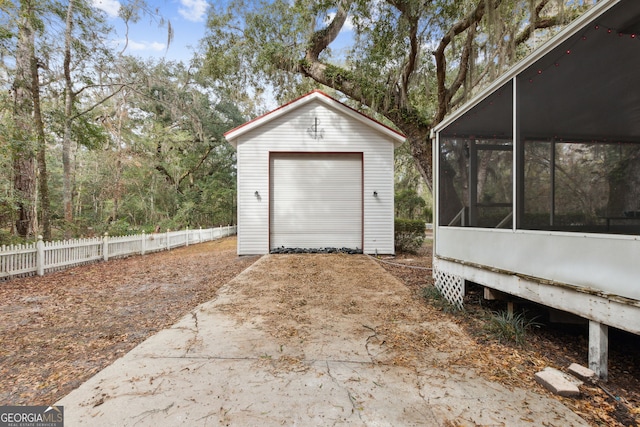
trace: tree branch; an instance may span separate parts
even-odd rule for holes
[[[411,77],[414,72],[416,67],[419,50],[419,44],[417,36],[418,24],[418,19],[415,17],[411,23],[410,38],[410,44],[411,48],[409,56],[407,63],[404,68],[402,83],[403,87],[403,94],[406,99],[408,92],[408,88]]]
[[[533,11],[533,16],[531,17],[529,25],[515,38],[515,45],[517,46],[527,41],[533,33],[535,29],[548,28],[558,25],[562,20],[557,16],[546,18],[541,18],[540,14],[542,10],[548,4],[550,0],[541,0],[536,6]]]
[[[483,71],[471,82],[470,87],[473,88],[477,86],[489,73],[491,69],[489,67],[485,67]],[[452,109],[465,100],[465,94],[463,93],[455,98],[451,98],[450,105]],[[497,55],[497,52],[495,52],[489,62],[494,61]]]
[[[196,165],[184,172],[180,177],[177,182],[177,187],[179,187],[184,179],[199,169],[204,162],[212,151],[213,151],[214,147],[213,145],[210,145],[207,150],[201,157]]]
[[[470,26],[467,37],[461,57],[460,62],[460,66],[458,70],[458,73],[451,86],[447,91],[447,100],[446,105],[450,105],[451,100],[453,96],[459,89],[462,85],[467,77],[473,44],[477,30],[476,26]]]
[[[118,84],[116,85],[107,85],[110,86],[119,86],[117,90],[107,96],[103,98],[86,109],[82,111],[71,117],[71,120],[74,120],[88,113],[119,93],[126,87],[128,87],[128,84]],[[76,92],[76,94],[78,93],[80,92]]]
[[[436,123],[442,120],[450,108],[449,102],[455,93],[451,88],[446,88],[446,79],[447,63],[445,53],[446,48],[449,46],[455,37],[473,27],[474,30],[473,35],[475,35],[475,28],[485,15],[487,4],[494,9],[498,7],[502,0],[489,1],[483,0],[478,0],[475,8],[466,17],[455,23],[443,37],[440,42],[434,53],[436,64],[437,92],[438,92],[438,111],[436,115]],[[474,41],[468,37],[465,49],[468,59],[470,52],[466,47]],[[460,61],[460,68],[467,68],[467,64]],[[457,84],[461,77],[460,72],[453,84]]]
[[[309,46],[306,53],[307,59],[312,60],[317,60],[321,52],[327,48],[329,44],[333,42],[337,37],[345,23],[348,15],[348,11],[351,5],[351,0],[340,0],[336,14],[327,27],[315,32],[311,38]]]
[[[175,180],[168,171],[162,164],[155,164],[155,169],[163,174],[167,180],[173,187],[177,188],[176,182]]]

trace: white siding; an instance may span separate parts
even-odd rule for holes
[[[270,204],[270,248],[326,248],[331,247],[362,248],[362,154],[280,153],[272,153],[271,159]]]
[[[566,286],[560,286],[556,283],[547,283],[525,276],[513,274],[505,274],[457,262],[452,262],[436,257],[434,261],[434,266],[437,270],[448,273],[485,286],[554,308],[572,313],[582,317],[640,335],[640,306],[629,301],[609,296],[605,293],[581,291],[577,288]]]
[[[269,152],[363,153],[363,207],[364,211],[363,238],[363,249],[365,253],[394,253],[393,218],[394,197],[393,176],[393,140],[365,124],[346,115],[322,102],[313,100],[237,137],[238,183],[238,251],[240,255],[269,253]],[[318,128],[322,133],[322,139],[313,139],[307,130],[313,126],[315,118],[318,118]],[[257,190],[261,197],[254,197]],[[378,192],[378,197],[373,196],[374,191]]]
[[[475,229],[452,227],[437,227],[436,256],[481,265],[528,276],[566,284],[628,298],[640,300],[640,289],[637,285],[637,281],[640,276],[640,247],[638,236],[622,236],[551,232],[497,230],[493,229]]]

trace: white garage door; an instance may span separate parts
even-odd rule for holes
[[[272,153],[270,157],[270,249],[282,247],[289,248],[362,248],[362,154]]]

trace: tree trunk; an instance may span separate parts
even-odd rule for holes
[[[63,63],[65,83],[65,112],[62,151],[63,175],[63,205],[65,225],[65,238],[70,237],[70,228],[73,222],[73,205],[72,182],[71,178],[72,172],[72,119],[74,99],[73,83],[71,76],[71,51],[74,1],[70,0],[68,6],[66,20],[64,63]]]
[[[17,198],[18,216],[16,220],[16,231],[19,236],[23,238],[27,238],[35,235],[37,231],[37,225],[35,195],[36,174],[35,159],[32,154],[28,155],[24,153],[14,153],[14,159],[13,163],[14,173],[14,187],[16,191]]]
[[[17,198],[17,211],[16,230],[19,236],[25,238],[36,235],[37,227],[36,203],[35,144],[35,137],[33,125],[33,94],[32,65],[35,60],[33,53],[35,37],[32,20],[34,13],[34,8],[31,1],[22,1],[20,8],[20,19],[18,25],[18,37],[16,51],[16,73],[13,88],[13,120],[14,124],[12,150],[14,179],[14,187]]]
[[[424,180],[430,192],[433,194],[433,160],[432,143],[429,137],[430,127],[424,126],[417,126],[410,123],[396,123],[407,137],[408,143],[417,168]]]
[[[37,152],[38,178],[39,199],[40,203],[40,213],[42,221],[42,232],[44,240],[51,240],[51,220],[50,201],[48,185],[48,175],[46,163],[46,140],[41,109],[40,94],[40,88],[37,59],[36,59],[33,45],[31,45],[31,73],[32,83],[31,87],[33,102],[33,119],[35,130],[37,144],[36,148]]]

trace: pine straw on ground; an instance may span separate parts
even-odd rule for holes
[[[89,265],[44,276],[19,279],[0,283],[0,405],[48,405],[58,400],[91,376],[156,332],[171,325],[199,304],[215,297],[219,288],[255,261],[255,257],[238,258],[235,253],[235,237],[171,251]],[[485,332],[486,309],[471,301],[467,302],[463,313],[447,313],[446,307],[423,297],[423,288],[431,285],[431,261],[430,244],[421,253],[379,260],[380,265],[405,284],[410,297],[403,299],[402,306],[393,307],[393,297],[387,307],[367,307],[363,297],[335,291],[314,293],[300,290],[309,274],[353,274],[349,271],[336,272],[325,266],[317,271],[291,273],[291,282],[270,290],[264,289],[273,300],[269,307],[260,307],[273,323],[267,325],[278,339],[302,340],[313,331],[309,326],[308,309],[316,304],[315,297],[338,307],[333,324],[339,323],[340,312],[347,318],[370,309],[379,310],[379,323],[369,331],[372,352],[383,347],[393,350],[383,362],[411,366],[420,352],[437,350],[447,353],[447,364],[473,368],[486,378],[509,386],[531,388],[540,393],[547,393],[533,379],[533,373],[547,366],[563,369],[571,362],[586,364],[587,347],[583,338],[545,327],[529,335],[525,347],[500,343]],[[640,360],[637,346],[629,354],[613,351],[610,356],[610,381],[604,385],[607,391],[596,385],[583,388],[583,397],[576,399],[556,397],[594,426],[635,426],[640,404]],[[267,362],[283,369],[306,369],[295,354]],[[462,333],[449,335],[434,333],[434,325],[450,325],[456,323]],[[400,327],[404,322],[421,322],[420,327],[404,330]],[[375,279],[360,277],[363,283],[375,290]],[[395,265],[388,262],[420,267],[416,269]]]
[[[0,405],[51,405],[83,382],[153,334],[173,324],[194,307],[215,297],[218,289],[256,260],[256,257],[237,258],[235,238],[229,238],[170,251],[115,260],[73,268],[40,277],[21,278],[0,283]]]
[[[417,302],[441,308],[440,317],[444,317],[461,326],[473,343],[456,360],[448,359],[452,365],[472,367],[486,379],[499,382],[508,386],[527,388],[553,396],[594,426],[640,426],[640,337],[623,334],[622,339],[632,341],[626,344],[611,340],[609,359],[609,381],[599,384],[586,384],[581,387],[582,397],[575,399],[552,395],[535,382],[534,374],[548,366],[565,371],[572,362],[587,366],[588,343],[584,336],[575,330],[564,330],[555,325],[547,324],[528,332],[525,346],[501,342],[489,333],[485,327],[492,310],[506,310],[504,302],[491,305],[476,294],[466,298],[464,312],[449,312],[450,307],[424,297],[424,288],[432,286],[431,272],[407,267],[431,268],[431,244],[426,244],[419,254],[400,254],[392,259],[381,258],[381,264],[385,269],[404,282],[413,293]]]
[[[288,254],[269,256],[269,270],[255,268],[233,282],[234,299],[216,307],[244,322],[258,322],[260,329],[272,336],[285,354],[306,357],[322,354],[325,346],[335,347],[336,342],[357,337],[365,340],[368,357],[374,363],[417,368],[425,359],[444,364],[444,359],[460,352],[458,345],[466,340],[460,333],[460,328],[449,320],[437,317],[438,311],[427,304],[416,303],[408,289],[365,256],[340,254]]]

